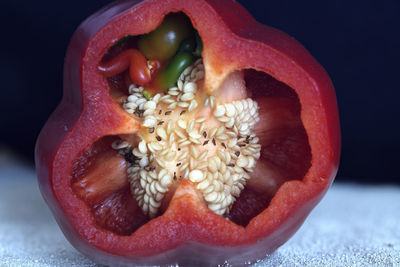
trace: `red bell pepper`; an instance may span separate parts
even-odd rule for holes
[[[36,146],[35,157],[40,189],[64,234],[74,247],[98,263],[111,265],[218,264],[224,263],[239,265],[263,258],[275,250],[293,235],[330,186],[338,168],[340,144],[338,113],[334,89],[326,72],[297,41],[278,30],[259,24],[234,0],[202,0],[140,1],[134,0],[114,3],[91,16],[77,29],[68,48],[64,69],[64,97],[40,133]],[[182,179],[166,197],[158,212],[149,217],[149,212],[132,197],[126,172],[129,161],[110,148],[116,137],[129,139],[142,129],[141,120],[123,110],[119,102],[128,93],[114,89],[125,83],[123,74],[106,78],[98,67],[114,57],[112,50],[138,49],[135,43],[112,46],[126,36],[140,36],[153,31],[162,21],[165,15],[172,12],[182,12],[188,17],[201,38],[204,46],[202,54],[205,69],[204,90],[218,98],[228,99],[238,93],[234,81],[225,78],[239,69],[233,76],[245,80],[246,94],[258,103],[260,120],[254,128],[262,147],[260,158],[245,187],[231,207],[222,216],[208,208],[192,180]],[[147,75],[142,84],[147,84],[150,79]],[[225,90],[220,90],[221,83]]]

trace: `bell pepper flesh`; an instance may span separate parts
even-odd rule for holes
[[[308,214],[319,201],[333,181],[338,166],[340,146],[339,126],[336,99],[332,83],[323,69],[302,46],[282,32],[257,23],[239,4],[231,1],[172,1],[127,1],[110,5],[83,23],[73,37],[67,52],[64,75],[64,98],[43,129],[37,142],[35,157],[41,192],[69,241],[80,251],[100,263],[113,265],[120,264],[217,264],[226,261],[231,264],[240,264],[265,257],[286,241],[300,226]],[[140,123],[124,113],[110,95],[107,82],[97,70],[98,64],[112,42],[128,35],[141,35],[152,31],[160,24],[164,13],[182,11],[191,19],[204,44],[203,58],[207,75],[204,83],[205,91],[215,91],[230,72],[242,69],[252,69],[265,73],[293,89],[298,97],[301,123],[305,131],[312,159],[305,175],[299,179],[284,181],[278,188],[267,208],[249,221],[245,227],[223,218],[207,209],[196,196],[189,181],[180,184],[164,214],[142,225],[130,235],[122,236],[98,226],[100,218],[95,218],[90,207],[78,196],[71,186],[71,171],[77,158],[97,141],[105,136],[132,134],[140,130]],[[259,85],[252,91],[253,97],[267,98],[273,91],[274,82]],[[274,137],[279,139],[280,131],[277,126]],[[268,142],[270,133],[266,133],[264,142]],[[127,204],[132,211],[138,208]],[[295,131],[292,136],[297,136],[300,131]],[[272,152],[276,143],[271,142]],[[290,142],[283,147],[291,148]],[[280,106],[286,105],[283,99]],[[274,164],[279,164],[279,157]],[[275,95],[277,102],[281,99]],[[276,172],[271,175],[280,175]]]

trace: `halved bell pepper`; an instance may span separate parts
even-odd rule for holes
[[[261,259],[273,252],[293,235],[329,188],[337,171],[340,151],[339,121],[335,93],[329,76],[310,54],[294,39],[275,29],[259,24],[235,0],[155,1],[119,1],[104,8],[83,22],[73,36],[66,55],[64,70],[64,98],[42,130],[37,141],[35,157],[40,189],[62,231],[74,247],[98,263],[109,265],[163,265],[167,264],[200,265],[233,264],[240,265]],[[198,171],[190,173],[189,179],[174,176],[173,184],[154,212],[140,200],[127,175],[127,169],[138,157],[111,147],[136,142],[135,138],[145,138],[145,132],[154,137],[151,120],[143,122],[142,112],[131,114],[121,107],[128,96],[122,73],[106,78],[98,66],[116,56],[109,53],[114,45],[127,36],[132,36],[137,43],[125,49],[140,49],[143,36],[151,36],[168,13],[177,13],[186,16],[200,36],[203,46],[201,53],[205,76],[197,85],[201,90],[197,97],[206,94],[210,96],[204,103],[215,105],[214,116],[225,113],[219,101],[236,101],[238,95],[253,99],[247,102],[260,117],[253,130],[261,147],[256,165],[250,172],[239,168],[249,179],[227,208],[222,210],[212,204],[211,195],[202,195],[196,182],[204,176]],[[214,139],[202,144],[212,147],[218,142],[218,150],[227,149],[228,144]],[[147,60],[159,59],[154,47],[144,54]],[[251,163],[238,154],[236,164],[240,167]],[[255,136],[242,137],[244,147]],[[169,111],[156,109],[160,116],[169,116]],[[199,139],[206,138],[207,134],[190,132]],[[160,141],[164,134],[161,129],[156,139]],[[247,125],[240,129],[245,132]]]

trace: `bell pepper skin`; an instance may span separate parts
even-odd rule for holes
[[[258,23],[236,1],[224,0],[155,0],[145,1],[132,0],[114,3],[104,8],[84,21],[74,34],[67,52],[64,69],[64,95],[62,101],[46,123],[38,138],[35,151],[35,160],[40,190],[62,231],[74,247],[98,263],[115,266],[132,265],[198,264],[205,265],[228,264],[239,265],[261,259],[272,253],[295,233],[307,216],[327,191],[337,172],[340,147],[340,133],[336,98],[333,86],[326,72],[298,42],[280,31]],[[191,20],[202,39],[204,47],[202,54],[206,70],[205,89],[211,92],[216,89],[226,76],[234,70],[250,68],[266,73],[290,86],[297,93],[301,107],[301,120],[307,134],[312,156],[311,165],[303,179],[286,181],[278,190],[267,208],[251,220],[245,228],[210,211],[194,196],[188,180],[181,183],[164,214],[146,223],[129,236],[122,236],[97,226],[90,209],[71,189],[71,170],[76,159],[97,140],[105,136],[136,133],[140,127],[139,122],[126,114],[110,96],[107,81],[98,70],[98,65],[108,48],[126,35],[141,35],[152,31],[159,25],[166,13],[183,11]]]

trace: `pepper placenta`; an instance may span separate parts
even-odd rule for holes
[[[260,259],[271,253],[293,235],[330,186],[338,169],[340,142],[338,115],[335,93],[328,75],[300,44],[286,34],[258,23],[235,1],[221,0],[170,1],[154,0],[113,4],[83,23],[74,35],[67,52],[64,71],[64,98],[44,127],[37,141],[35,159],[41,192],[68,240],[80,251],[99,263],[109,265],[158,265],[175,264],[192,265],[243,264]],[[137,40],[137,47],[130,47],[109,58],[104,57],[111,48],[122,46],[122,38]],[[117,77],[129,68],[132,83],[127,90]],[[158,91],[148,91],[157,86]],[[171,31],[171,39],[165,39]]]

